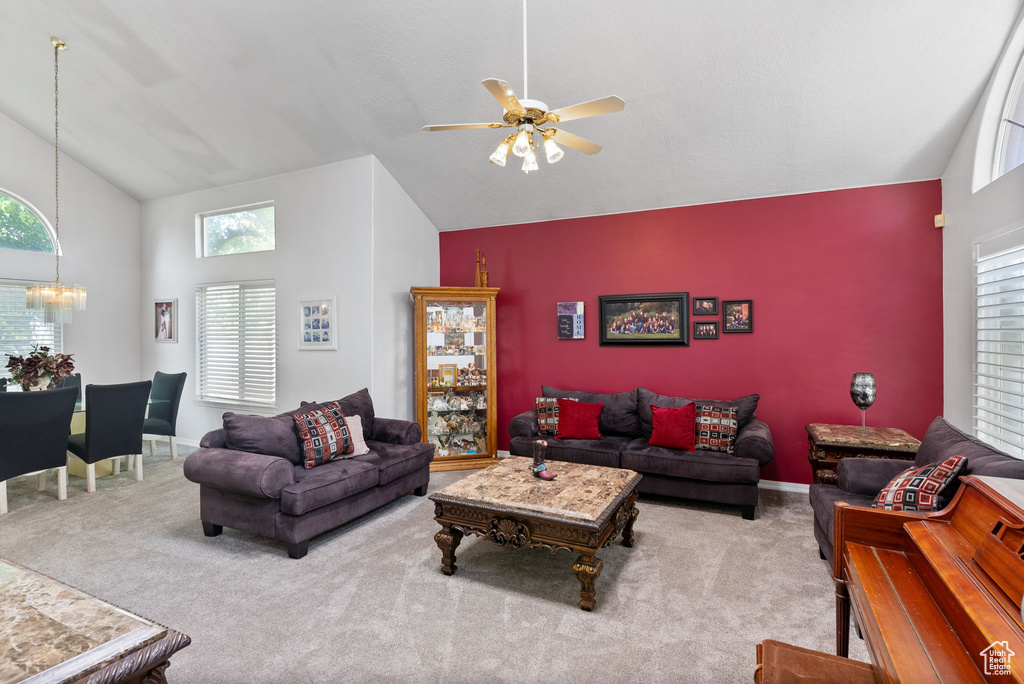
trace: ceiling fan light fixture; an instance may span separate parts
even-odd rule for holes
[[[530,133],[529,133],[524,126],[519,132],[512,147],[512,153],[519,157],[525,157],[530,150],[532,150],[532,142]]]
[[[548,164],[553,164],[561,160],[564,155],[564,151],[556,144],[554,140],[549,137],[544,140],[544,147]]]
[[[498,146],[489,159],[490,162],[500,167],[504,167],[511,150],[510,139],[506,137]]]
[[[524,157],[524,161],[521,169],[527,174],[531,171],[536,171],[540,169],[537,161],[536,154],[531,146]]]

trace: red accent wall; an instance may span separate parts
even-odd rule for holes
[[[756,414],[770,425],[777,449],[774,462],[762,470],[762,479],[810,483],[805,425],[812,422],[854,424],[861,418],[848,393],[852,372],[874,372],[879,396],[867,415],[869,425],[901,427],[919,438],[942,407],[942,269],[941,232],[932,226],[933,215],[941,212],[941,185],[939,180],[913,183],[440,233],[441,285],[472,285],[476,248],[484,249],[492,287],[497,285],[499,445],[507,450],[510,418],[532,407],[542,385],[610,393],[643,386],[658,393],[677,396],[729,399],[756,392],[762,397]],[[598,295],[669,292],[754,301],[753,334],[721,334],[718,340],[691,340],[689,347],[600,347],[598,329]],[[556,339],[556,302],[585,301],[585,340]]]

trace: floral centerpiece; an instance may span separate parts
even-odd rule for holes
[[[13,381],[18,384],[26,391],[36,389],[51,389],[60,386],[63,378],[71,375],[76,367],[71,354],[50,354],[50,347],[36,345],[32,352],[23,357],[8,354],[7,368]]]

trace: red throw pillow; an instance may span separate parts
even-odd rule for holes
[[[653,423],[653,432],[649,441],[650,445],[695,452],[696,404],[690,403],[674,409],[652,405]]]
[[[588,403],[559,398],[558,403],[558,434],[555,439],[601,439],[598,424],[604,403]]]

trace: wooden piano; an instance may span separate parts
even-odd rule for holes
[[[850,604],[882,682],[925,683],[1024,682],[1024,623],[1021,616],[1024,591],[1024,481],[966,475],[955,499],[942,511],[930,514],[894,512],[836,503],[834,573],[836,592],[836,654],[848,655]]]

